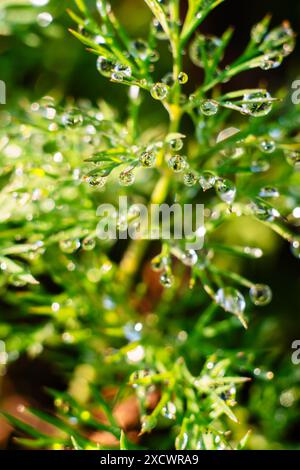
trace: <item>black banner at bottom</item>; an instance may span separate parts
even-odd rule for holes
[[[26,467],[43,469],[45,467],[52,467],[58,465],[85,465],[84,470],[99,468],[104,466],[119,467],[133,469],[143,466],[166,466],[173,465],[186,466],[219,465],[241,463],[245,462],[249,464],[258,462],[262,464],[282,463],[286,464],[290,461],[294,463],[299,460],[300,454],[296,451],[185,451],[3,451],[0,455],[0,468],[4,468],[5,463],[19,466],[16,468],[21,468]]]

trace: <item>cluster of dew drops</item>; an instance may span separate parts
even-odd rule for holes
[[[183,174],[183,181],[186,186],[191,187],[198,183],[204,192],[214,187],[221,200],[229,205],[233,203],[236,195],[236,187],[231,181],[219,177],[211,171],[204,171],[199,175],[189,170],[186,157],[178,154],[184,146],[183,136],[176,136],[168,141],[169,150],[174,154],[168,159],[168,165],[174,172]],[[218,289],[213,299],[225,310],[241,318],[246,308],[246,301],[244,295],[234,287],[227,286]],[[163,256],[157,256],[151,262],[153,270],[160,272],[160,282],[164,288],[171,288],[174,284],[175,280],[168,262]],[[270,303],[272,299],[272,292],[269,286],[262,284],[253,284],[249,291],[249,298],[255,306],[264,306]],[[85,251],[93,250],[97,244],[92,237],[86,237],[82,242],[76,238],[61,240],[59,244],[62,251],[67,254],[75,253],[81,246]],[[276,210],[261,202],[253,204],[253,212],[260,219],[266,221],[273,221],[278,214]],[[72,110],[62,116],[62,122],[67,127],[77,127],[83,123],[83,118],[79,111]],[[143,151],[139,157],[139,165],[145,168],[154,168],[156,161],[156,151],[151,148]],[[199,260],[198,254],[193,250],[188,250],[180,253],[180,259],[183,264],[190,268],[198,264]],[[123,186],[133,185],[135,178],[131,168],[127,168],[119,174],[119,183]],[[286,157],[289,164],[293,166],[298,170],[300,166],[300,154],[296,151],[287,153]],[[273,153],[276,149],[275,141],[265,140],[259,144],[262,151],[266,153]],[[93,176],[86,179],[91,186],[101,186],[105,184],[106,177],[100,176]],[[279,192],[273,188],[261,188],[260,197],[279,197]],[[296,258],[300,259],[300,243],[297,239],[291,242],[291,249]],[[258,115],[266,112],[265,103],[262,110],[260,104],[252,104],[251,112]],[[211,108],[208,115],[213,115]],[[255,166],[254,172],[260,171]],[[209,107],[207,101],[205,105]],[[298,207],[298,216],[300,211]]]
[[[177,153],[182,150],[184,144],[181,137],[175,137],[168,142],[170,150],[173,154],[168,160],[168,165],[174,172],[183,174],[183,181],[186,186],[191,187],[199,183],[204,192],[214,187],[217,194],[224,203],[232,204],[236,195],[236,187],[231,181],[219,177],[211,171],[203,171],[200,175],[190,170],[186,157]],[[244,94],[239,110],[243,114],[253,117],[261,117],[269,114],[273,106],[271,95],[265,89]],[[97,60],[97,69],[100,74],[116,82],[128,81],[137,84],[130,66],[99,56]],[[240,316],[245,310],[246,304],[244,296],[236,289],[232,287],[219,288],[215,295],[215,301],[227,311]],[[264,70],[278,67],[281,63],[284,56],[289,54],[293,47],[291,40],[293,34],[289,28],[285,27],[271,33],[274,37],[269,39],[287,38],[278,53],[266,54],[261,62],[260,67]],[[204,45],[211,57],[220,45],[220,39],[212,36],[207,37],[198,35],[192,43],[190,49],[191,62],[201,67],[201,49]],[[171,89],[175,82],[173,74],[169,73],[160,81],[149,86],[145,79],[140,80],[138,84],[143,88],[148,89],[154,99],[162,101],[167,99]],[[198,107],[199,114],[208,117],[214,116],[218,113],[221,106],[230,107],[232,103],[228,102],[223,103],[212,99],[202,99],[198,101],[196,95],[190,95],[189,100],[193,105]],[[139,39],[132,42],[130,51],[133,57],[155,63],[159,57],[158,53],[151,51],[144,40]],[[267,285],[259,284],[250,288],[250,298],[255,305],[267,305],[272,299],[272,291]],[[163,286],[169,288],[174,285],[174,278],[170,270],[164,263],[163,257],[156,257],[152,262],[153,269],[161,272],[160,281]],[[262,203],[254,203],[252,207],[254,214],[259,218],[265,221],[273,221],[277,215],[277,211]],[[155,167],[157,155],[153,146],[144,150],[139,156],[139,165],[145,168]],[[83,118],[78,111],[72,110],[63,116],[62,123],[68,127],[76,127],[82,124]],[[119,183],[123,186],[130,186],[135,182],[135,176],[132,167],[128,167],[119,173]],[[181,261],[187,266],[192,267],[198,263],[198,255],[193,249],[181,254]],[[287,162],[298,171],[300,167],[300,151],[285,151]],[[80,247],[80,241],[75,239],[61,241],[60,246],[65,253],[72,253]],[[270,139],[265,139],[259,143],[260,150],[268,155],[276,150],[276,142]],[[95,175],[85,178],[91,186],[101,187],[105,184],[107,177],[99,175]],[[260,198],[278,197],[279,193],[275,188],[267,187],[260,190]],[[254,173],[267,170],[268,162],[253,162],[252,170]],[[300,260],[300,243],[297,239],[291,242],[292,253]],[[165,34],[158,21],[154,20],[153,26],[159,39],[165,39]],[[87,250],[95,248],[95,240],[86,238],[81,245]],[[176,80],[182,85],[188,82],[188,75],[181,71]],[[260,33],[254,28],[252,32],[253,38]]]

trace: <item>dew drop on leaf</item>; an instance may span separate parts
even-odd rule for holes
[[[96,187],[100,188],[104,186],[107,180],[107,177],[104,176],[94,175],[86,178],[85,179],[91,187]]]
[[[251,171],[254,173],[259,173],[268,171],[270,168],[270,163],[266,159],[260,158],[261,159],[253,160],[251,163]]]
[[[264,306],[270,303],[272,299],[272,292],[269,286],[268,285],[260,284],[259,284],[252,286],[249,292],[251,301],[257,306]]]
[[[127,78],[131,77],[132,71],[130,66],[120,63],[116,63],[114,67],[112,75],[111,74],[112,79],[117,81],[121,81],[124,79],[122,78]]]
[[[145,151],[140,155],[139,160],[140,164],[144,167],[145,167],[149,168],[154,166],[156,161],[156,157],[154,153],[154,152],[149,151]]]
[[[168,402],[162,409],[161,414],[168,419],[173,420],[176,418],[176,407],[174,403],[172,402]]]
[[[254,93],[245,94],[243,100],[247,102],[242,104],[242,108],[244,113],[254,117],[260,117],[265,116],[271,112],[273,106],[271,99],[271,95],[266,91],[252,92]]]
[[[221,44],[221,40],[218,37],[212,36],[197,35],[191,44],[189,52],[191,60],[195,65],[200,67],[204,67],[203,56],[203,52],[205,53],[206,59],[208,63],[214,58],[214,55]]]
[[[154,50],[155,51],[150,51],[149,56],[148,56],[151,63],[155,63],[156,62],[159,60],[160,56],[158,51]]]
[[[162,82],[167,85],[169,86],[167,87],[171,87],[173,86],[175,82],[174,80],[173,73],[170,72],[168,73],[162,78]]]
[[[265,140],[261,142],[259,146],[261,150],[265,153],[273,153],[276,149],[276,145],[274,141],[272,140]]]
[[[278,190],[276,188],[267,186],[260,189],[259,196],[263,198],[276,198],[280,196],[280,194]]]
[[[168,162],[169,167],[176,173],[179,173],[183,171],[187,166],[187,162],[184,156],[176,155],[172,157],[171,157]]]
[[[268,33],[263,42],[263,46],[270,51],[279,53],[285,57],[292,53],[295,47],[295,35],[288,21],[285,21],[282,25],[274,29]]]
[[[149,51],[147,43],[142,39],[137,39],[133,41],[130,46],[130,51],[133,57],[143,59],[141,60],[145,60],[147,57],[149,53]]]
[[[267,222],[273,222],[279,215],[278,211],[272,207],[268,205],[263,202],[257,201],[251,205],[252,211],[255,216],[260,220]]]
[[[181,84],[186,84],[188,81],[188,75],[184,72],[180,72],[178,76],[178,82]]]
[[[172,151],[180,151],[183,147],[183,140],[180,138],[176,138],[171,140],[170,139],[169,146]]]
[[[166,40],[167,38],[167,36],[160,22],[155,18],[153,21],[153,26],[156,38],[162,40]]]
[[[183,264],[190,267],[194,266],[197,262],[198,260],[198,256],[195,250],[189,250],[185,252],[184,252],[181,257],[181,260]]]
[[[129,186],[133,184],[135,180],[135,178],[134,173],[130,170],[125,170],[121,172],[119,176],[119,184],[122,186]]]
[[[278,68],[281,64],[283,60],[283,57],[280,55],[274,57],[267,55],[263,58],[263,59],[260,65],[260,68],[263,70],[268,70]]]
[[[243,295],[236,289],[232,287],[223,287],[225,288],[220,288],[217,292],[215,296],[215,301],[226,311],[236,315],[241,315],[244,311],[246,307],[246,303]]]
[[[163,270],[165,266],[164,259],[162,256],[155,256],[151,261],[151,266],[153,271],[158,272]]]
[[[150,91],[153,98],[157,100],[163,100],[167,97],[169,92],[169,88],[167,84],[159,82],[153,85]]]
[[[162,286],[166,288],[170,288],[172,287],[174,282],[174,278],[172,274],[169,274],[165,272],[161,274],[160,278],[160,282]]]
[[[207,116],[211,116],[216,115],[219,109],[219,105],[217,101],[213,100],[204,100],[200,105],[200,110],[203,115]]]
[[[216,179],[215,175],[212,172],[208,171],[204,171],[200,177],[199,180],[200,185],[204,192],[210,189],[215,185]]]
[[[71,238],[67,239],[61,240],[59,242],[59,246],[62,252],[69,254],[74,253],[80,246],[80,240],[76,238]]]
[[[83,117],[79,110],[73,109],[71,109],[62,115],[62,123],[65,127],[74,128],[79,127],[83,122]]]
[[[197,178],[193,172],[188,172],[184,174],[183,179],[185,185],[189,187],[190,187],[194,186],[197,182]]]
[[[115,64],[115,63],[110,60],[106,59],[105,57],[99,56],[97,60],[96,66],[99,73],[104,76],[107,77],[111,77],[112,71],[114,70]]]
[[[88,238],[83,239],[82,244],[82,248],[86,251],[91,251],[95,248],[96,244],[96,242],[94,238],[86,237]]]
[[[215,184],[215,188],[217,193],[221,200],[227,203],[227,204],[231,204],[234,200],[236,195],[236,188],[234,184],[229,180],[225,180],[221,178],[218,178]]]

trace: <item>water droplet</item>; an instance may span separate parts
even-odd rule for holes
[[[236,188],[234,184],[229,180],[218,178],[215,184],[215,188],[217,193],[221,200],[229,204],[230,204],[234,201],[236,194]]]
[[[265,116],[271,112],[273,106],[272,101],[268,101],[272,96],[266,91],[262,90],[262,91],[255,92],[244,95],[244,101],[247,101],[242,106],[244,113],[254,117],[258,117]]]
[[[115,64],[115,63],[110,60],[106,59],[105,57],[99,56],[97,60],[97,64],[96,65],[98,72],[102,75],[106,77],[111,77],[112,71],[114,70]]]
[[[259,191],[259,196],[265,198],[276,198],[280,196],[280,194],[278,190],[276,188],[267,186],[268,187],[265,187],[261,188],[260,193]]]
[[[95,248],[96,244],[96,242],[94,238],[92,238],[86,237],[82,242],[82,248],[86,251],[91,251]]]
[[[111,75],[111,80],[114,82],[122,82],[124,78],[124,75],[122,73],[114,72]]]
[[[154,166],[156,162],[156,157],[154,153],[155,152],[148,151],[144,151],[139,158],[139,161],[143,167],[147,167],[149,168]]]
[[[263,42],[263,46],[269,50],[273,52],[275,51],[279,54],[285,56],[289,55],[294,50],[295,46],[295,34],[290,26],[289,22],[285,21],[282,25],[274,29],[265,37]]]
[[[189,250],[185,252],[184,252],[181,257],[181,261],[182,261],[184,265],[191,267],[195,265],[196,264],[198,260],[198,256],[195,250]]]
[[[260,65],[260,68],[263,70],[268,70],[278,68],[281,64],[283,60],[283,57],[280,55],[273,57],[269,55],[266,55],[262,61]]]
[[[204,192],[210,189],[215,185],[216,179],[215,175],[209,171],[204,171],[200,177],[199,180],[200,185]]]
[[[300,242],[299,240],[295,240],[291,242],[291,251],[294,256],[298,259],[300,259]]]
[[[273,153],[276,149],[276,145],[274,141],[270,140],[265,140],[261,142],[260,145],[259,144],[261,150],[265,153]]]
[[[166,288],[170,288],[172,287],[174,282],[174,278],[172,274],[169,274],[165,272],[161,274],[160,278],[160,282],[162,286]]]
[[[135,180],[135,178],[134,173],[130,170],[125,170],[121,172],[119,176],[119,184],[123,186],[129,186],[133,184]]]
[[[174,80],[173,73],[170,72],[168,73],[162,78],[162,82],[169,86],[170,87],[172,87],[173,86],[175,82]]]
[[[226,311],[236,315],[241,315],[244,311],[246,307],[246,303],[243,295],[236,289],[232,287],[223,287],[225,288],[220,288],[217,292],[215,296],[215,301]]]
[[[251,171],[254,173],[266,172],[267,171],[270,169],[270,164],[268,160],[260,158],[251,162]]]
[[[165,417],[171,420],[174,420],[176,417],[176,407],[174,403],[172,402],[168,402],[162,409],[161,414]]]
[[[197,178],[194,173],[190,172],[188,172],[184,174],[183,179],[185,185],[189,187],[190,187],[194,186],[197,182]]]
[[[168,96],[169,90],[169,86],[164,83],[162,83],[158,82],[152,86],[151,91],[150,89],[151,95],[152,97],[157,100],[163,100]]]
[[[150,62],[153,63],[157,62],[159,60],[160,56],[158,52],[158,51],[155,50],[150,52],[148,57],[149,57]]]
[[[258,201],[256,202],[251,204],[251,207],[254,215],[260,220],[270,222],[274,221],[275,218],[279,216],[279,214],[277,210],[263,202]]]
[[[180,138],[176,138],[171,140],[170,139],[169,146],[172,151],[180,151],[183,147],[183,140]]]
[[[141,60],[145,60],[147,57],[149,53],[149,51],[147,43],[142,39],[137,39],[132,42],[130,46],[130,51],[133,57],[143,59]]]
[[[43,13],[38,14],[37,19],[37,23],[42,27],[46,27],[50,25],[52,23],[53,19],[52,15],[50,13],[46,12],[41,12]]]
[[[90,186],[95,187],[99,187],[99,188],[104,186],[107,180],[107,177],[103,176],[95,175],[91,175],[93,176],[86,177],[85,179],[88,183]]]
[[[83,117],[79,110],[73,109],[72,109],[62,115],[62,124],[67,127],[71,128],[75,128],[79,126],[83,123]]]
[[[155,32],[155,36],[159,39],[162,40],[166,40],[167,38],[167,36],[160,22],[155,18],[153,21],[153,27]]]
[[[162,271],[165,267],[165,261],[164,257],[160,256],[157,256],[151,260],[151,266],[153,270],[153,271],[157,272]]]
[[[235,386],[232,385],[230,388],[225,391],[221,393],[220,398],[225,401],[227,405],[232,407],[233,406],[236,404],[236,390]],[[218,437],[220,438],[218,435],[216,438],[216,442]]]
[[[270,303],[272,299],[272,292],[269,286],[268,285],[260,284],[259,284],[252,286],[249,292],[251,301],[257,306],[264,306]]]
[[[171,157],[168,162],[169,167],[175,172],[178,173],[183,171],[187,167],[187,163],[185,157],[178,155],[174,155],[176,156]]]
[[[217,101],[213,100],[204,100],[200,105],[200,112],[206,116],[211,116],[217,114],[217,113],[219,109],[219,105]]]
[[[186,84],[188,81],[188,77],[187,73],[184,72],[180,72],[178,76],[178,80],[180,84]]]
[[[296,151],[288,151],[286,152],[285,153],[286,159],[289,165],[293,166],[296,171],[300,171],[300,152]]]
[[[241,147],[237,147],[232,143],[233,144],[228,144],[225,146],[227,147],[220,151],[224,156],[232,159],[234,158],[238,158],[242,156],[245,150]],[[216,141],[217,144],[224,142],[226,143],[226,140],[239,133],[240,129],[233,127],[228,127],[230,128],[223,129],[218,135]]]
[[[59,242],[59,246],[62,252],[69,254],[74,253],[80,246],[80,240],[76,238],[69,238],[71,239],[60,240]]]
[[[122,78],[127,78],[131,77],[132,71],[130,67],[130,66],[120,63],[116,63],[114,67],[113,72],[111,76],[112,79],[116,81],[121,81],[124,79]]]
[[[200,67],[204,67],[203,56],[205,56],[208,63],[212,61],[217,50],[221,44],[221,40],[215,36],[211,36],[197,35],[191,44],[189,52],[191,60],[195,65]]]

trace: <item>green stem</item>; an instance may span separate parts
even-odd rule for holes
[[[175,82],[173,98],[173,103],[164,103],[169,113],[170,124],[169,122],[169,133],[178,132],[182,115],[182,111],[179,104],[181,89],[180,85],[177,79],[181,69],[182,65],[179,24],[179,1],[175,0],[170,8],[171,17],[174,24],[174,30],[170,38],[173,56],[173,74]],[[149,245],[149,240],[144,239],[132,241],[124,255],[120,265],[119,278],[122,283],[125,283],[126,287],[131,287],[135,275],[139,268],[140,264]],[[162,204],[167,197],[169,190],[171,178],[170,171],[164,167],[164,161],[162,157],[161,166],[162,174],[153,191],[150,204]]]

